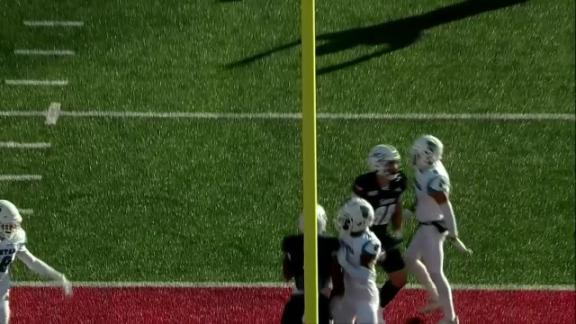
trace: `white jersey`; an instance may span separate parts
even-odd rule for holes
[[[415,174],[416,208],[416,217],[419,222],[441,221],[444,217],[436,201],[432,198],[431,194],[435,192],[443,192],[448,194],[450,190],[450,182],[448,174],[445,168],[441,162],[437,161],[432,167],[423,171],[416,169]]]
[[[359,288],[364,289],[368,286],[376,285],[376,268],[375,270],[376,258],[381,254],[381,243],[374,233],[368,230],[360,235],[355,237],[347,234],[340,236],[340,248],[345,254],[345,258],[347,262],[347,266],[343,265],[344,273],[345,289],[349,289],[352,286]],[[367,267],[362,264],[362,258],[366,256],[374,256],[374,261]],[[363,279],[359,279],[354,274],[358,271],[364,273]]]
[[[25,231],[20,227],[15,234],[13,238],[0,240],[0,281],[3,281],[9,279],[9,272],[10,266],[16,257],[18,253],[27,251],[25,244],[26,244],[26,235]]]

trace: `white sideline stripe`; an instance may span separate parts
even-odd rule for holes
[[[51,143],[37,142],[39,143],[22,143],[10,141],[6,142],[0,142],[0,148],[21,149],[47,149],[51,147]]]
[[[535,113],[513,114],[498,114],[494,113],[478,114],[450,114],[446,113],[430,114],[413,113],[399,114],[373,114],[369,113],[359,114],[342,114],[321,113],[317,114],[317,119],[336,120],[455,120],[476,121],[480,120],[503,121],[575,121],[576,115],[563,113]],[[168,112],[92,111],[69,111],[61,110],[59,115],[62,116],[80,118],[161,118],[184,119],[246,119],[250,120],[263,119],[275,119],[284,120],[288,119],[297,120],[301,119],[301,113],[229,113],[193,112]],[[0,110],[0,116],[11,117],[21,117],[42,116],[46,116],[46,111],[4,111]]]
[[[34,56],[32,55],[51,56],[71,56],[75,55],[75,52],[70,50],[50,50],[30,49],[15,49],[14,52],[15,55],[29,55]]]
[[[290,284],[279,282],[255,282],[251,283],[233,282],[103,282],[93,281],[81,282],[73,282],[73,286],[80,287],[111,288],[132,288],[136,287],[157,288],[290,288]],[[517,284],[497,285],[454,284],[451,287],[456,290],[501,290],[540,291],[576,291],[574,285],[521,285]],[[13,282],[13,286],[20,287],[60,287],[59,283],[55,282],[41,281],[25,281],[21,282]],[[422,289],[419,285],[411,284],[407,284],[406,289]]]
[[[33,213],[33,209],[19,209],[20,214],[25,215],[32,215]]]
[[[5,82],[6,85],[11,85],[32,86],[64,86],[68,85],[68,80],[10,80],[6,79]]]
[[[0,181],[38,181],[42,180],[42,176],[40,175],[27,175],[29,174],[18,175],[0,174]]]
[[[59,117],[60,112],[61,104],[57,102],[52,102],[49,107],[46,117],[45,124],[48,125],[54,125],[56,124]]]
[[[84,25],[84,21],[36,21],[24,20],[23,23],[25,26],[34,27],[80,27]]]

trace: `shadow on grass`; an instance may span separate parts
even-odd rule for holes
[[[352,66],[407,47],[418,41],[424,31],[444,24],[472,17],[487,12],[528,2],[528,0],[470,0],[447,6],[422,14],[399,19],[375,25],[350,29],[318,35],[316,37],[317,42],[322,44],[316,46],[316,55],[321,56],[351,49],[360,46],[370,46],[374,48],[372,53],[358,57],[348,61],[317,69],[317,73],[321,75]],[[293,41],[226,65],[227,68],[237,68],[253,63],[277,52],[291,48],[300,44],[300,39]]]

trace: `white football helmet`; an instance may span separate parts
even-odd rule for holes
[[[319,204],[317,204],[317,230],[318,234],[323,234],[326,230],[327,216],[324,208]],[[304,215],[305,214],[301,213],[299,219],[298,226],[301,232],[304,233]]]
[[[353,197],[345,203],[339,212],[336,222],[340,232],[353,233],[363,232],[369,227],[371,226],[374,220],[374,211],[369,202],[359,197]]]
[[[396,148],[390,145],[380,144],[372,148],[369,153],[368,160],[368,165],[371,171],[377,171],[378,175],[384,176],[389,180],[393,180],[398,176],[400,169],[400,163],[401,157],[399,153]]]
[[[441,141],[437,138],[431,135],[424,135],[416,140],[413,145],[411,149],[412,162],[414,166],[421,170],[429,168],[433,166],[436,162],[441,160],[443,151],[443,145]]]
[[[22,222],[22,218],[16,206],[12,203],[6,200],[0,200],[0,237],[3,239],[9,239],[13,238],[17,231],[20,227]]]

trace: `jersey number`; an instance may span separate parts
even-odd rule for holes
[[[6,272],[7,269],[10,264],[11,264],[12,260],[12,255],[7,255],[9,256],[4,256],[0,261],[0,273],[2,273]]]
[[[388,224],[395,210],[396,204],[392,204],[388,205],[382,206],[376,209],[375,212],[374,225],[379,225]]]

